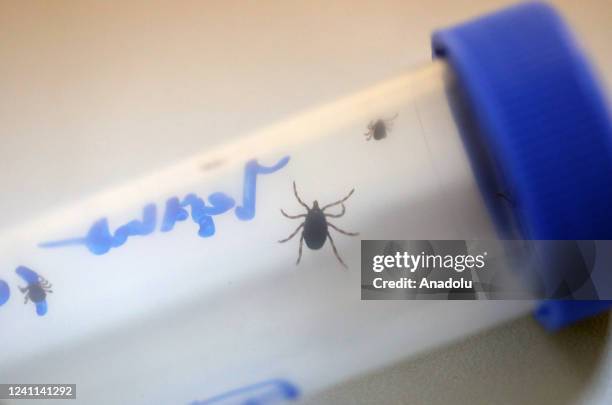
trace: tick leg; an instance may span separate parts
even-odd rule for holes
[[[295,196],[299,203],[303,206],[308,210],[309,210],[309,207],[303,202],[299,196],[296,185],[295,181],[293,181],[293,187]]]
[[[366,140],[369,141],[372,137],[373,135],[374,121],[370,121],[370,122],[367,127],[368,129],[368,130],[365,134],[364,132],[364,136],[366,136]]]
[[[340,200],[333,203],[328,204],[320,209],[324,211],[326,209],[343,203],[350,198],[353,193],[354,193],[355,189],[353,188],[348,194],[347,196]]]
[[[290,215],[286,213],[282,208],[281,210],[280,210],[283,215],[288,218],[291,219],[303,218],[307,216],[306,214],[296,215]]]
[[[344,268],[348,268],[346,264],[343,261],[338,252],[332,237],[331,236],[328,231],[327,236],[330,242],[334,253],[339,262],[341,263]]]
[[[296,262],[296,266],[299,264],[302,256],[303,245],[304,237],[303,232],[300,239],[299,252],[298,257]]]
[[[27,304],[29,300],[29,295],[26,294],[24,300],[24,304]]]
[[[343,230],[332,224],[328,222],[327,224],[334,229],[339,232],[346,235],[351,236],[356,236],[360,234],[358,232],[354,233],[348,232]]]
[[[398,117],[399,113],[396,113],[394,116],[388,119],[383,119],[386,123],[390,123],[396,119]]]
[[[337,214],[325,214],[326,217],[331,218],[337,218],[342,217],[345,213],[346,209],[344,204],[341,204],[342,209],[341,213]]]
[[[294,237],[304,225],[304,222],[297,227],[297,228],[290,236],[284,239],[278,241],[278,243],[283,243],[288,241]]]
[[[494,194],[498,197],[503,199],[511,205],[514,205],[514,203],[505,193],[501,192],[497,192]]]

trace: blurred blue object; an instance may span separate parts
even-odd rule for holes
[[[612,125],[604,96],[592,71],[565,24],[553,8],[537,2],[521,4],[458,26],[434,33],[432,40],[434,55],[446,59],[456,74],[464,102],[476,127],[475,133],[463,133],[467,143],[479,145],[479,152],[485,151],[495,174],[498,190],[491,190],[489,185],[479,181],[487,203],[494,216],[500,216],[499,199],[493,197],[501,190],[509,196],[506,211],[514,219],[496,218],[502,234],[526,239],[571,240],[591,239],[612,240]],[[555,330],[579,319],[598,313],[612,306],[612,301],[545,301],[534,314],[547,329]],[[546,273],[549,283],[554,283],[561,277],[552,265]],[[515,227],[515,232],[504,228],[510,223]],[[475,164],[476,172],[484,170]]]

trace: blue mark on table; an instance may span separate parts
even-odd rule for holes
[[[300,391],[296,385],[284,379],[274,379],[261,382],[229,391],[202,401],[194,401],[189,405],[263,405],[280,404],[289,401],[293,401],[298,399],[300,395]]]
[[[271,166],[262,166],[254,159],[247,162],[244,169],[243,200],[241,206],[236,206],[235,200],[230,196],[221,192],[214,192],[208,196],[208,203],[194,193],[190,193],[181,200],[177,197],[172,197],[166,201],[164,214],[162,218],[160,228],[160,232],[169,232],[173,230],[177,222],[186,221],[190,216],[187,207],[191,212],[191,220],[199,225],[198,236],[205,238],[213,236],[216,231],[213,217],[225,213],[235,207],[235,216],[242,221],[254,219],[256,212],[256,201],[257,179],[259,175],[271,174],[285,167],[291,158],[287,155]],[[58,248],[77,245],[84,246],[92,253],[96,255],[102,255],[108,253],[111,249],[120,247],[131,237],[148,235],[154,232],[157,227],[157,206],[152,203],[144,207],[142,213],[142,219],[134,220],[120,227],[113,233],[110,230],[107,217],[97,220],[90,228],[86,236],[39,243],[40,248]]]
[[[52,285],[44,278],[34,271],[24,266],[20,266],[16,269],[16,273],[27,283],[26,287],[18,287],[25,297],[24,302],[26,304],[30,301],[32,301],[36,308],[36,313],[40,316],[44,316],[47,312],[47,303],[46,298],[48,293],[52,293]]]

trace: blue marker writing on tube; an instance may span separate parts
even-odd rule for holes
[[[6,303],[10,297],[10,289],[8,284],[4,280],[0,280],[0,306]]]
[[[264,405],[281,404],[296,401],[300,395],[300,391],[297,386],[289,381],[281,379],[273,379],[237,388],[221,394],[216,395],[210,398],[203,400],[194,401],[189,405],[208,405],[237,404]]]
[[[76,245],[84,245],[94,254],[100,255],[107,253],[110,249],[122,246],[130,236],[145,236],[154,232],[157,225],[157,208],[155,204],[148,204],[143,208],[142,220],[134,220],[118,228],[113,235],[110,231],[107,218],[103,218],[93,223],[85,238],[71,238],[63,240],[39,243],[41,248],[55,248]],[[168,199],[161,227],[161,232],[168,232],[172,230],[176,222],[186,220],[189,215],[185,207],[190,207],[192,221],[199,225],[198,236],[203,237],[209,237],[215,234],[215,225],[212,217],[223,214],[235,206],[235,202],[233,198],[221,192],[215,192],[208,196],[209,205],[194,193],[189,193],[181,202],[176,196]],[[289,157],[285,157],[271,167],[262,166],[255,160],[248,161],[245,167],[243,205],[236,207],[236,216],[242,220],[251,220],[255,215],[256,184],[258,174],[271,174],[283,168],[289,161]]]
[[[308,207],[315,201],[333,201],[347,190],[356,189],[349,205],[341,205],[337,224],[360,233],[361,239],[494,239],[500,235],[529,239],[612,239],[612,214],[608,209],[612,191],[611,126],[600,91],[559,17],[547,5],[527,3],[433,35],[435,61],[422,69],[409,72],[264,129],[216,151],[202,154],[158,173],[79,202],[0,238],[5,248],[1,263],[14,268],[28,257],[45,267],[36,269],[62,287],[63,294],[76,294],[95,280],[95,286],[78,295],[78,308],[68,299],[53,299],[53,315],[64,327],[46,329],[40,351],[84,341],[100,344],[96,373],[81,373],[80,360],[88,352],[87,344],[63,354],[61,371],[51,362],[38,362],[37,373],[60,373],[60,379],[95,387],[97,373],[111,376],[126,403],[153,403],[146,390],[120,384],[124,376],[146,375],[147,381],[186,403],[194,398],[213,398],[219,387],[241,386],[235,381],[258,381],[269,375],[285,377],[309,393],[535,309],[543,324],[553,330],[608,306],[607,302],[566,303],[517,301],[463,302],[420,302],[382,301],[373,306],[359,300],[359,241],[348,237],[314,251],[306,247],[298,268],[295,264],[296,237],[293,248],[276,242],[296,227],[280,213],[281,207],[296,213],[301,207],[291,186],[295,180]],[[22,339],[39,325],[7,304],[0,311],[6,322],[23,325],[2,336],[0,362],[0,379],[25,380],[30,371],[22,360],[34,354]],[[129,360],[140,343],[144,342],[169,354],[145,365]],[[377,122],[393,116],[384,136],[366,138]],[[230,189],[242,177],[242,192],[213,193],[206,199],[197,196],[204,190]],[[339,249],[350,270],[341,272],[332,249]],[[145,206],[138,219],[127,219],[113,232],[109,223],[134,217],[133,210]],[[108,340],[120,324],[129,340]],[[209,161],[225,162],[212,170],[201,169]],[[56,239],[83,234],[75,239]]]

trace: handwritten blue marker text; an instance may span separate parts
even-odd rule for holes
[[[0,280],[0,306],[6,303],[10,297],[10,289],[8,285],[4,280]]]
[[[161,220],[160,232],[169,232],[173,230],[177,222],[185,221],[190,217],[199,226],[198,235],[204,238],[213,236],[216,231],[213,217],[225,213],[235,207],[235,216],[242,221],[254,219],[256,211],[256,188],[258,175],[269,174],[276,172],[286,166],[290,159],[287,155],[272,166],[262,166],[254,159],[247,162],[244,171],[243,199],[241,205],[237,206],[235,200],[230,196],[221,192],[214,192],[208,196],[207,202],[192,192],[182,199],[175,197],[170,198],[166,201],[164,214]],[[108,253],[111,249],[121,247],[131,236],[146,236],[156,231],[158,220],[157,205],[150,203],[143,208],[142,217],[121,226],[111,233],[107,217],[93,223],[86,236],[46,242],[38,245],[43,248],[55,248],[78,245],[84,245],[92,254],[101,255]],[[0,283],[0,305],[2,297],[2,287]]]
[[[219,405],[223,404],[266,405],[284,403],[297,400],[300,396],[300,391],[298,387],[288,380],[280,379],[274,379],[261,382],[232,390],[202,401],[194,401],[189,405]]]

